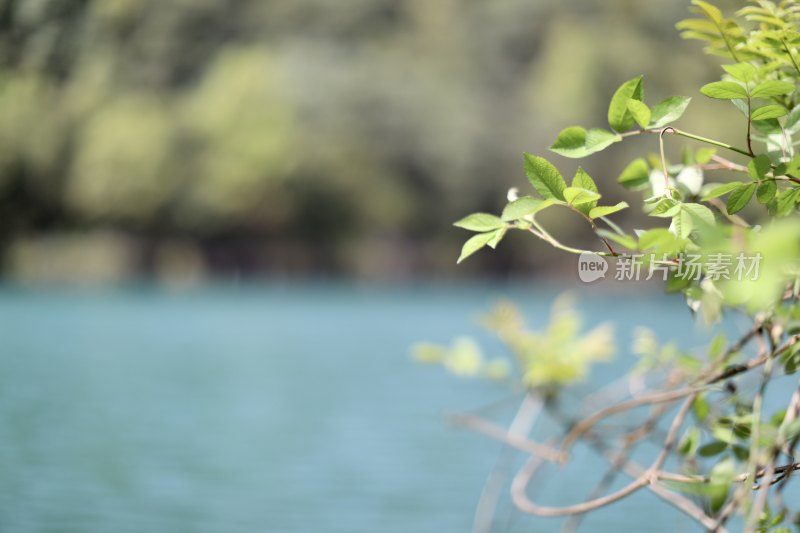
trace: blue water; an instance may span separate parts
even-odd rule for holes
[[[116,290],[3,289],[0,293],[0,532],[467,532],[486,477],[495,464],[502,447],[480,435],[446,426],[442,413],[476,409],[499,401],[491,414],[502,422],[512,414],[517,399],[497,385],[453,378],[439,369],[417,365],[408,357],[408,346],[419,340],[446,342],[463,333],[481,335],[473,319],[500,297],[510,297],[523,307],[531,324],[543,324],[557,290],[534,287],[450,286],[377,287],[349,285],[263,286],[244,285],[173,292],[144,287]],[[582,305],[589,326],[608,319],[618,321],[617,336],[624,353],[633,325],[645,324],[667,337],[681,331],[690,342],[701,337],[680,299],[647,293],[607,294],[588,293]],[[692,523],[645,492],[586,519],[586,531],[674,531]],[[579,453],[580,474],[571,478],[555,469],[544,472],[549,479],[544,501],[566,503],[578,502],[604,472],[603,464]],[[561,520],[534,520],[513,510],[505,496],[500,503],[495,531],[557,531]],[[599,368],[598,383],[620,374],[631,359],[623,355],[621,361]],[[592,390],[590,382],[573,394]]]

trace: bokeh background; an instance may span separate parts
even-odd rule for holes
[[[446,0],[259,1],[255,0],[4,0],[0,5],[0,257],[9,280],[103,283],[140,278],[189,282],[231,276],[285,278],[332,277],[391,280],[436,276],[460,277],[484,274],[529,276],[549,271],[560,257],[516,235],[489,259],[481,256],[456,269],[454,259],[466,234],[450,225],[467,212],[500,209],[509,186],[527,187],[521,164],[523,151],[543,154],[560,129],[569,125],[606,126],[607,101],[622,81],[644,73],[649,103],[674,94],[696,96],[683,128],[725,139],[731,128],[715,119],[724,103],[704,101],[695,88],[718,77],[719,66],[701,55],[699,43],[681,41],[673,24],[688,15],[688,2],[509,0],[487,2]],[[584,164],[613,202],[627,196],[612,184],[631,156],[658,149],[651,139],[638,139],[589,158]],[[567,213],[557,221],[566,240],[586,240],[584,228]],[[570,176],[577,164],[551,154],[564,174]]]
[[[487,475],[495,464],[500,446],[483,438],[447,428],[440,416],[444,410],[483,409],[507,423],[519,398],[492,384],[459,381],[410,361],[407,348],[418,339],[444,343],[466,332],[496,348],[471,320],[497,297],[515,298],[536,326],[545,321],[554,296],[576,280],[574,259],[522,235],[509,235],[497,250],[454,264],[467,233],[451,224],[469,212],[501,210],[509,187],[527,188],[521,153],[543,154],[560,129],[572,125],[605,126],[608,100],[621,82],[644,73],[649,104],[674,94],[695,97],[680,127],[731,142],[737,130],[720,103],[702,99],[696,88],[719,77],[719,63],[702,55],[699,43],[681,41],[673,24],[688,15],[688,1],[627,0],[0,0],[0,412],[0,532],[172,532],[468,531]],[[618,375],[632,362],[627,346],[634,318],[667,338],[694,327],[682,303],[637,288],[633,291],[587,295],[587,328],[607,319],[619,321],[620,363],[569,394],[578,398]],[[589,531],[689,529],[689,524],[645,495],[586,520]],[[658,149],[653,138],[636,138],[581,161],[611,202],[637,199],[613,183],[630,159]],[[578,453],[577,477],[538,494],[569,504],[604,470]],[[491,531],[556,531],[560,521],[533,521],[517,513],[504,498]],[[581,220],[558,211],[544,219],[566,243],[594,245]],[[629,228],[648,223],[635,207],[614,217]],[[550,154],[563,173],[570,177],[578,163]],[[683,144],[670,139],[668,155],[678,158]]]

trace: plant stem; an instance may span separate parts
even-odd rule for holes
[[[662,129],[647,129],[635,130],[623,133],[619,135],[622,138],[648,133],[660,134],[664,131],[668,129],[670,133],[722,148],[732,151],[751,158],[754,157],[746,150],[738,148],[726,143],[697,135],[674,128],[670,127]]]
[[[754,152],[752,148],[751,131],[752,127],[752,120],[751,116],[752,110],[752,99],[748,95],[747,104],[748,113],[747,122],[747,126],[746,141],[749,154],[750,157],[755,157]],[[749,95],[749,89],[747,94]]]
[[[558,249],[577,254],[590,253],[602,256],[613,256],[618,254],[610,252],[601,252],[576,248],[565,245],[560,242],[547,232],[548,231],[535,220],[532,222],[538,231],[534,230],[530,227],[529,231],[541,239],[547,242]]]

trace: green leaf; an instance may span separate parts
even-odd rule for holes
[[[621,133],[631,129],[634,124],[635,120],[627,106],[628,100],[643,101],[643,85],[642,76],[624,82],[617,90],[611,100],[608,111],[608,120],[609,124],[614,131]]]
[[[710,457],[718,455],[727,449],[728,445],[727,443],[720,441],[713,441],[700,447],[697,452],[699,456],[706,457]]]
[[[704,395],[698,395],[694,400],[692,404],[692,408],[695,418],[701,423],[705,421],[708,416],[710,412],[710,406],[706,400]]]
[[[457,264],[461,263],[462,261],[482,248],[495,238],[495,231],[489,231],[491,232],[481,233],[475,235],[465,242],[462,248],[461,253],[457,261]]]
[[[648,215],[663,218],[673,217],[680,209],[681,204],[674,199],[660,196],[653,208],[649,211]]]
[[[715,222],[714,216],[710,209],[700,204],[692,203],[680,204],[678,212],[673,215],[673,225],[679,237],[684,239],[687,238],[696,227],[706,225],[713,225]]]
[[[745,207],[752,197],[757,187],[756,183],[750,183],[737,187],[730,195],[727,202],[727,210],[729,214],[735,214]]]
[[[702,201],[707,201],[711,199],[717,198],[724,195],[737,188],[744,184],[741,182],[736,181],[734,182],[727,183],[714,188],[710,191],[704,196],[703,195]]]
[[[795,85],[787,82],[774,80],[769,80],[758,85],[751,91],[751,97],[756,98],[762,98],[790,94],[795,91]]]
[[[710,360],[714,360],[722,354],[725,348],[726,344],[726,338],[725,334],[720,332],[714,338],[709,345],[708,354]]]
[[[788,114],[788,110],[784,107],[780,105],[775,105],[774,104],[760,107],[753,110],[751,114],[751,118],[753,121],[777,118],[784,116]]]
[[[639,242],[638,249],[642,251],[664,244],[671,244],[677,239],[667,228],[656,228],[654,229],[648,230],[639,235]]]
[[[651,111],[647,105],[638,100],[631,99],[627,101],[627,108],[638,125],[643,129],[647,128],[651,119]]]
[[[800,129],[800,105],[793,108],[787,117],[784,126],[787,131],[791,134],[797,133],[798,129]]]
[[[777,194],[776,199],[776,214],[779,216],[784,216],[793,211],[797,201],[798,192],[800,189],[787,189]]]
[[[594,128],[587,130],[578,126],[574,126],[565,129],[560,132],[556,140],[549,149],[554,152],[565,157],[574,158],[582,158],[602,150],[612,144],[621,140],[619,136],[607,130],[599,128]]]
[[[700,437],[700,433],[698,429],[693,427],[686,430],[677,447],[678,452],[682,455],[690,457],[694,455],[696,451]]]
[[[521,219],[527,216],[530,216],[554,204],[554,199],[544,200],[529,196],[525,196],[513,201],[506,205],[501,216],[502,220],[507,222]]]
[[[621,235],[617,233],[607,230],[601,229],[597,231],[597,234],[606,238],[630,250],[637,250],[637,243],[635,238],[631,236],[627,235]]]
[[[569,205],[575,206],[579,206],[583,204],[589,204],[595,202],[600,198],[599,194],[593,191],[576,187],[566,187],[563,192],[565,199]]]
[[[578,167],[575,175],[573,178],[571,186],[586,189],[593,192],[598,193],[598,189],[595,183],[591,177],[585,171],[582,167]]]
[[[624,202],[620,202],[613,206],[600,206],[592,208],[589,212],[589,216],[593,219],[602,217],[607,216],[614,213],[626,208],[629,207],[627,203],[623,201]]]
[[[490,248],[495,249],[506,233],[508,228],[504,226],[504,227],[498,229],[493,232],[493,237],[486,243]]]
[[[505,224],[500,218],[494,215],[485,213],[474,213],[463,218],[453,224],[454,226],[473,231],[480,232],[489,231],[503,227]]]
[[[720,81],[707,84],[700,89],[701,93],[711,98],[729,100],[743,98],[747,98],[748,96],[746,89],[738,83],[726,81]]]
[[[707,225],[714,225],[716,221],[713,212],[707,207],[701,204],[695,203],[685,203],[681,205],[681,210],[687,213],[695,220]]]
[[[736,79],[743,82],[748,82],[754,80],[757,75],[757,71],[756,67],[749,63],[744,62],[728,65],[722,65],[722,68],[729,74]]]
[[[762,180],[771,169],[771,162],[768,156],[764,154],[760,154],[750,161],[747,166],[750,176],[755,180]]]
[[[695,154],[695,158],[696,164],[701,165],[707,164],[716,153],[716,148],[706,148],[702,147],[698,148]]]
[[[649,184],[649,168],[645,160],[640,158],[633,161],[623,170],[618,179],[618,182],[624,187],[630,189],[637,189],[642,188]]]
[[[680,118],[686,109],[692,98],[680,96],[674,96],[665,99],[652,107],[649,128],[662,128],[672,122]]]
[[[718,8],[713,5],[706,2],[702,0],[692,0],[692,4],[698,6],[706,16],[719,26],[722,24],[723,20],[722,14]]]
[[[777,186],[774,180],[770,180],[762,181],[758,186],[756,192],[756,196],[759,203],[765,204],[769,203],[775,196],[777,191]]]
[[[529,154],[524,154],[524,160],[525,172],[530,182],[539,194],[545,199],[552,198],[560,200],[564,200],[563,190],[566,188],[566,183],[563,177],[555,167],[545,159],[541,157]]]

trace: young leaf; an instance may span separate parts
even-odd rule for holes
[[[609,131],[599,128],[593,128],[588,131],[581,127],[577,126],[573,126],[565,129],[560,132],[556,140],[549,149],[554,152],[565,157],[574,158],[582,158],[602,150],[612,144],[621,140],[619,136]]]
[[[644,129],[648,127],[651,119],[651,111],[645,103],[631,99],[627,101],[627,107],[637,124]]]
[[[776,199],[776,216],[784,216],[792,212],[797,202],[798,192],[800,189],[787,189],[777,194]]]
[[[762,98],[790,94],[795,91],[795,85],[787,82],[774,80],[769,80],[758,85],[751,91],[751,96],[755,98]]]
[[[728,183],[715,187],[704,196],[703,195],[702,201],[707,201],[724,195],[741,186],[742,182],[737,181]]]
[[[492,232],[493,236],[487,243],[490,248],[495,249],[506,233],[508,228],[504,226],[504,227],[498,229]]]
[[[745,83],[753,80],[757,75],[757,69],[750,63],[743,62],[729,65],[722,65],[722,68],[729,74],[736,79]]]
[[[630,250],[637,250],[637,243],[635,238],[631,236],[627,235],[621,235],[617,233],[607,230],[601,229],[596,232],[600,235]]]
[[[491,232],[481,233],[475,235],[465,242],[462,248],[461,253],[457,261],[457,265],[465,259],[482,248],[495,238],[495,231],[489,231]]]
[[[731,99],[747,98],[748,96],[746,89],[738,83],[726,81],[720,81],[707,84],[700,89],[701,93],[711,98],[733,100]]]
[[[683,239],[687,238],[696,227],[704,225],[713,225],[715,221],[713,214],[708,208],[700,204],[688,203],[686,204],[679,204],[679,211],[673,215],[672,222],[677,235]]]
[[[716,148],[708,148],[702,147],[698,148],[695,154],[695,158],[696,164],[701,165],[707,164],[716,153]]]
[[[622,172],[617,181],[624,187],[630,189],[637,189],[642,188],[649,184],[649,167],[644,159],[639,158],[631,162]]]
[[[771,162],[768,156],[764,154],[760,154],[750,161],[747,166],[750,176],[755,180],[762,180],[771,169]]]
[[[624,202],[620,202],[613,206],[600,206],[592,208],[589,212],[589,216],[593,219],[602,217],[607,216],[614,213],[626,208],[629,207],[627,203],[623,201]]]
[[[753,110],[751,114],[751,118],[753,121],[764,120],[782,117],[788,114],[788,110],[784,107],[780,105],[775,105],[774,104],[760,107]]]
[[[680,96],[674,96],[665,99],[652,107],[649,128],[657,129],[662,128],[668,124],[680,118],[686,109],[692,98]]]
[[[593,191],[576,187],[566,187],[563,192],[565,199],[569,205],[578,206],[585,204],[590,204],[597,201],[600,197],[600,195]]]
[[[710,225],[715,225],[715,220],[713,212],[707,207],[701,204],[693,203],[685,203],[681,205],[681,210],[689,214],[693,220],[702,222],[700,224]]]
[[[723,19],[721,12],[717,7],[702,0],[692,0],[692,4],[698,6],[702,12],[718,26],[722,25]]]
[[[508,222],[518,220],[536,213],[554,204],[554,200],[544,200],[528,196],[524,196],[506,205],[501,216],[501,220]]]
[[[552,198],[560,200],[564,200],[563,190],[567,187],[564,179],[557,169],[549,162],[545,159],[541,157],[529,154],[524,154],[525,172],[530,182],[539,194],[546,199]]]
[[[729,214],[735,214],[745,207],[752,197],[757,186],[756,183],[750,183],[737,187],[730,195],[727,202],[727,210]]]
[[[643,85],[642,76],[624,82],[617,90],[611,100],[608,111],[608,120],[609,124],[614,131],[621,133],[631,129],[635,121],[627,106],[627,102],[631,99],[641,101],[643,100]]]
[[[777,190],[777,186],[774,180],[769,179],[764,181],[759,184],[756,191],[756,196],[759,203],[765,204],[769,203],[775,196]]]
[[[654,229],[648,230],[639,235],[639,250],[643,251],[657,246],[666,243],[670,244],[676,241],[676,237],[667,228],[656,228]]]
[[[463,218],[452,225],[472,231],[481,232],[489,231],[503,227],[505,224],[502,220],[494,215],[483,213],[474,213]]]
[[[579,167],[572,181],[572,187],[576,187],[586,189],[593,192],[598,193],[598,189],[595,183],[589,175],[584,171],[582,167]]]
[[[800,105],[793,108],[787,117],[784,126],[785,129],[791,134],[797,133],[797,132],[800,127]]]

